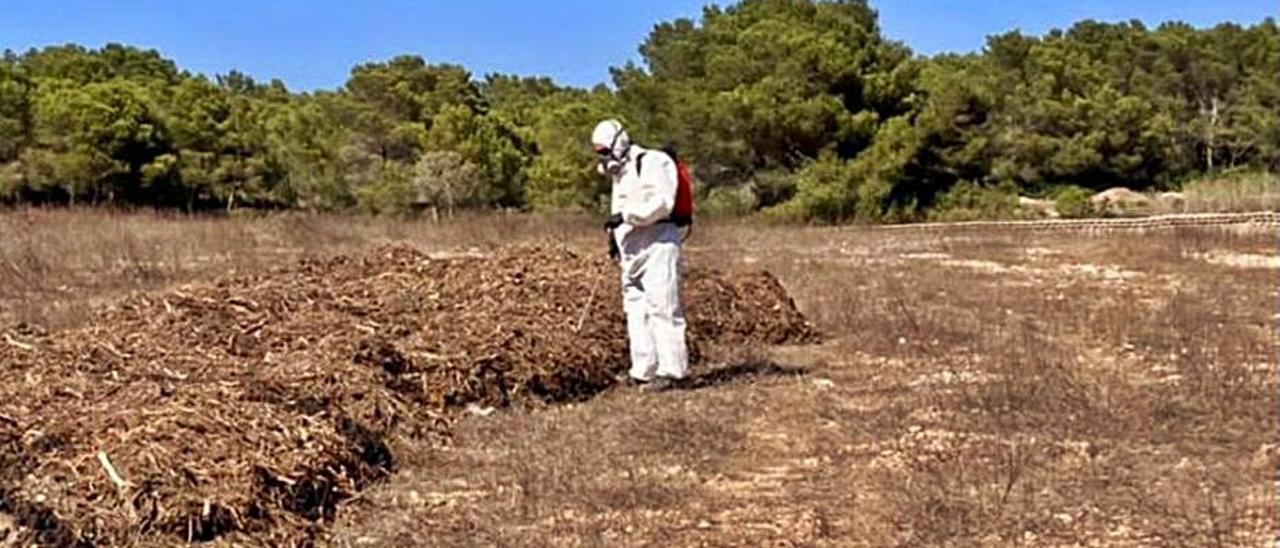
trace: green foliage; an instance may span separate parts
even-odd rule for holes
[[[355,202],[353,188],[345,183],[347,171],[351,166],[342,161],[343,147],[353,139],[350,129],[340,125],[333,113],[337,108],[335,96],[322,95],[312,98],[293,98],[288,107],[275,109],[268,123],[266,141],[272,164],[278,166],[284,174],[278,193],[284,204],[310,210],[330,210],[351,207]]]
[[[991,37],[980,54],[915,57],[901,44],[883,36],[867,0],[742,0],[724,7],[708,6],[698,21],[683,19],[657,24],[639,47],[643,63],[612,68],[613,86],[586,90],[559,86],[549,78],[488,75],[478,80],[464,68],[407,55],[356,66],[341,90],[293,94],[278,81],[261,83],[238,71],[210,78],[186,73],[156,52],[112,44],[96,50],[69,44],[0,56],[0,202],[131,204],[188,209],[293,208],[398,214],[415,207],[599,211],[609,190],[586,143],[593,125],[604,118],[622,118],[637,141],[648,146],[674,145],[697,176],[701,212],[723,216],[763,209],[775,218],[822,222],[892,222],[1008,216],[1017,194],[1046,195],[1059,185],[1073,185],[1056,197],[1063,215],[1093,215],[1084,194],[1113,186],[1163,191],[1193,179],[1245,185],[1228,173],[1280,173],[1280,30],[1272,18],[1250,26],[1227,24],[1201,29],[1174,22],[1151,29],[1139,22],[1106,23],[1086,21],[1036,37],[1013,32]]]
[[[523,201],[523,187],[529,155],[517,129],[497,114],[478,114],[469,110],[464,105],[451,105],[444,108],[435,118],[432,128],[425,137],[426,149],[458,152],[462,158],[478,167],[479,186],[475,203],[494,207],[518,207]]]
[[[961,181],[939,196],[936,205],[929,213],[930,220],[941,221],[968,221],[984,219],[1000,219],[1015,218],[1018,208],[1018,196],[1016,187],[1010,183],[993,186],[982,186],[969,181]]]
[[[415,186],[414,175],[408,167],[400,163],[388,162],[380,166],[373,176],[355,189],[355,197],[357,205],[362,212],[373,214],[386,214],[395,215],[407,213],[419,196],[418,190]]]
[[[1099,213],[1091,201],[1093,193],[1087,189],[1073,185],[1065,185],[1054,190],[1052,195],[1058,212],[1062,218],[1082,218],[1094,216]]]
[[[753,201],[758,208],[768,208],[779,205],[792,199],[796,193],[796,178],[791,171],[783,169],[757,171],[753,176],[751,183],[747,186],[753,194]]]
[[[141,174],[142,169],[165,152],[164,137],[147,91],[135,83],[122,79],[80,86],[71,85],[63,81],[50,81],[41,85],[33,109],[35,122],[33,133],[37,147],[27,149],[28,177],[54,185],[73,202],[82,197],[90,197],[94,203],[104,200],[112,203],[117,192],[131,190],[121,180]]]
[[[857,188],[863,179],[850,162],[828,154],[804,167],[795,174],[796,197],[771,209],[769,214],[782,219],[805,219],[809,218],[831,222],[840,221],[850,217],[854,214],[858,199]]]
[[[864,1],[818,2],[798,0],[747,0],[728,8],[706,8],[701,25],[684,20],[659,25],[640,49],[649,70],[630,65],[613,72],[627,116],[638,124],[641,138],[657,138],[676,145],[686,156],[698,158],[699,179],[713,185],[741,183],[759,169],[798,169],[823,152],[837,152],[848,158],[867,146],[879,120],[901,111],[908,91],[901,68],[910,55],[901,45],[881,39],[873,12]]]
[[[697,205],[697,213],[702,216],[713,217],[734,217],[748,215],[753,211],[756,205],[755,197],[750,188],[746,187],[717,187],[709,190]]]
[[[0,63],[0,163],[12,162],[17,158],[22,148],[29,145],[31,126],[32,83],[18,68],[6,63]]]
[[[482,188],[476,166],[465,159],[461,154],[451,151],[432,151],[423,155],[414,166],[411,183],[415,192],[414,203],[438,209],[443,209],[450,214],[458,208],[473,207],[482,199]]]
[[[537,100],[537,106],[524,113],[503,110],[505,115],[525,118],[532,147],[539,153],[529,170],[525,196],[527,205],[537,211],[591,211],[601,207],[602,197],[608,193],[608,181],[595,172],[596,161],[592,152],[585,142],[596,123],[611,116],[617,109],[616,100],[612,94],[602,90],[587,92],[576,90],[560,90]]]

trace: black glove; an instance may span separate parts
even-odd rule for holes
[[[612,231],[608,231],[608,250],[610,258],[615,261],[620,261],[621,255],[619,247]]]
[[[610,216],[606,221],[604,225],[605,230],[611,231],[621,226],[624,222],[622,215],[619,213],[615,213]]]

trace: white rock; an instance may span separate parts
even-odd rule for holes
[[[477,416],[486,417],[492,414],[496,410],[492,407],[486,406],[483,407],[471,402],[466,408],[467,411],[472,414]]]

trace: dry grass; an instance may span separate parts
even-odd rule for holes
[[[1276,211],[1280,210],[1280,174],[1263,173],[1246,173],[1214,178],[1208,178],[1187,184],[1184,190],[1186,201],[1184,210],[1190,212],[1233,212]]]
[[[326,542],[337,546],[898,545],[985,545],[1258,546],[1276,538],[1277,422],[1277,270],[1266,260],[1218,260],[1277,257],[1276,237],[1193,229],[1099,236],[982,230],[920,234],[861,229],[815,229],[722,224],[700,227],[689,247],[690,261],[730,270],[768,268],[780,277],[805,311],[832,339],[820,347],[785,348],[699,368],[699,389],[652,396],[618,389],[586,402],[533,412],[500,412],[465,420],[448,448],[405,441],[403,471],[345,507]],[[221,220],[36,212],[0,215],[0,301],[27,303],[10,313],[18,318],[59,324],[97,299],[234,269],[260,268],[283,257],[392,240],[409,240],[430,249],[464,249],[513,240],[552,238],[595,252],[600,245],[592,222],[489,217],[444,224],[297,217]]]
[[[75,324],[96,304],[130,291],[151,289],[238,270],[253,271],[303,255],[367,247],[390,241],[408,241],[429,250],[453,250],[489,246],[517,239],[540,238],[571,242],[581,239],[595,221],[571,218],[540,218],[524,216],[483,215],[444,225],[424,220],[404,221],[324,215],[286,214],[229,218],[196,217],[161,213],[116,214],[92,210],[24,209],[0,212],[0,319],[58,327]]]

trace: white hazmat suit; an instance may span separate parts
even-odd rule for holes
[[[680,301],[680,275],[681,235],[678,227],[667,220],[673,211],[678,181],[677,168],[673,159],[662,151],[645,149],[631,144],[626,133],[617,121],[601,122],[593,134],[593,144],[604,160],[602,169],[612,177],[611,213],[621,216],[623,223],[614,230],[613,234],[621,254],[622,285],[632,366],[629,375],[637,381],[648,382],[658,377],[676,380],[685,378],[688,373],[685,319]]]

